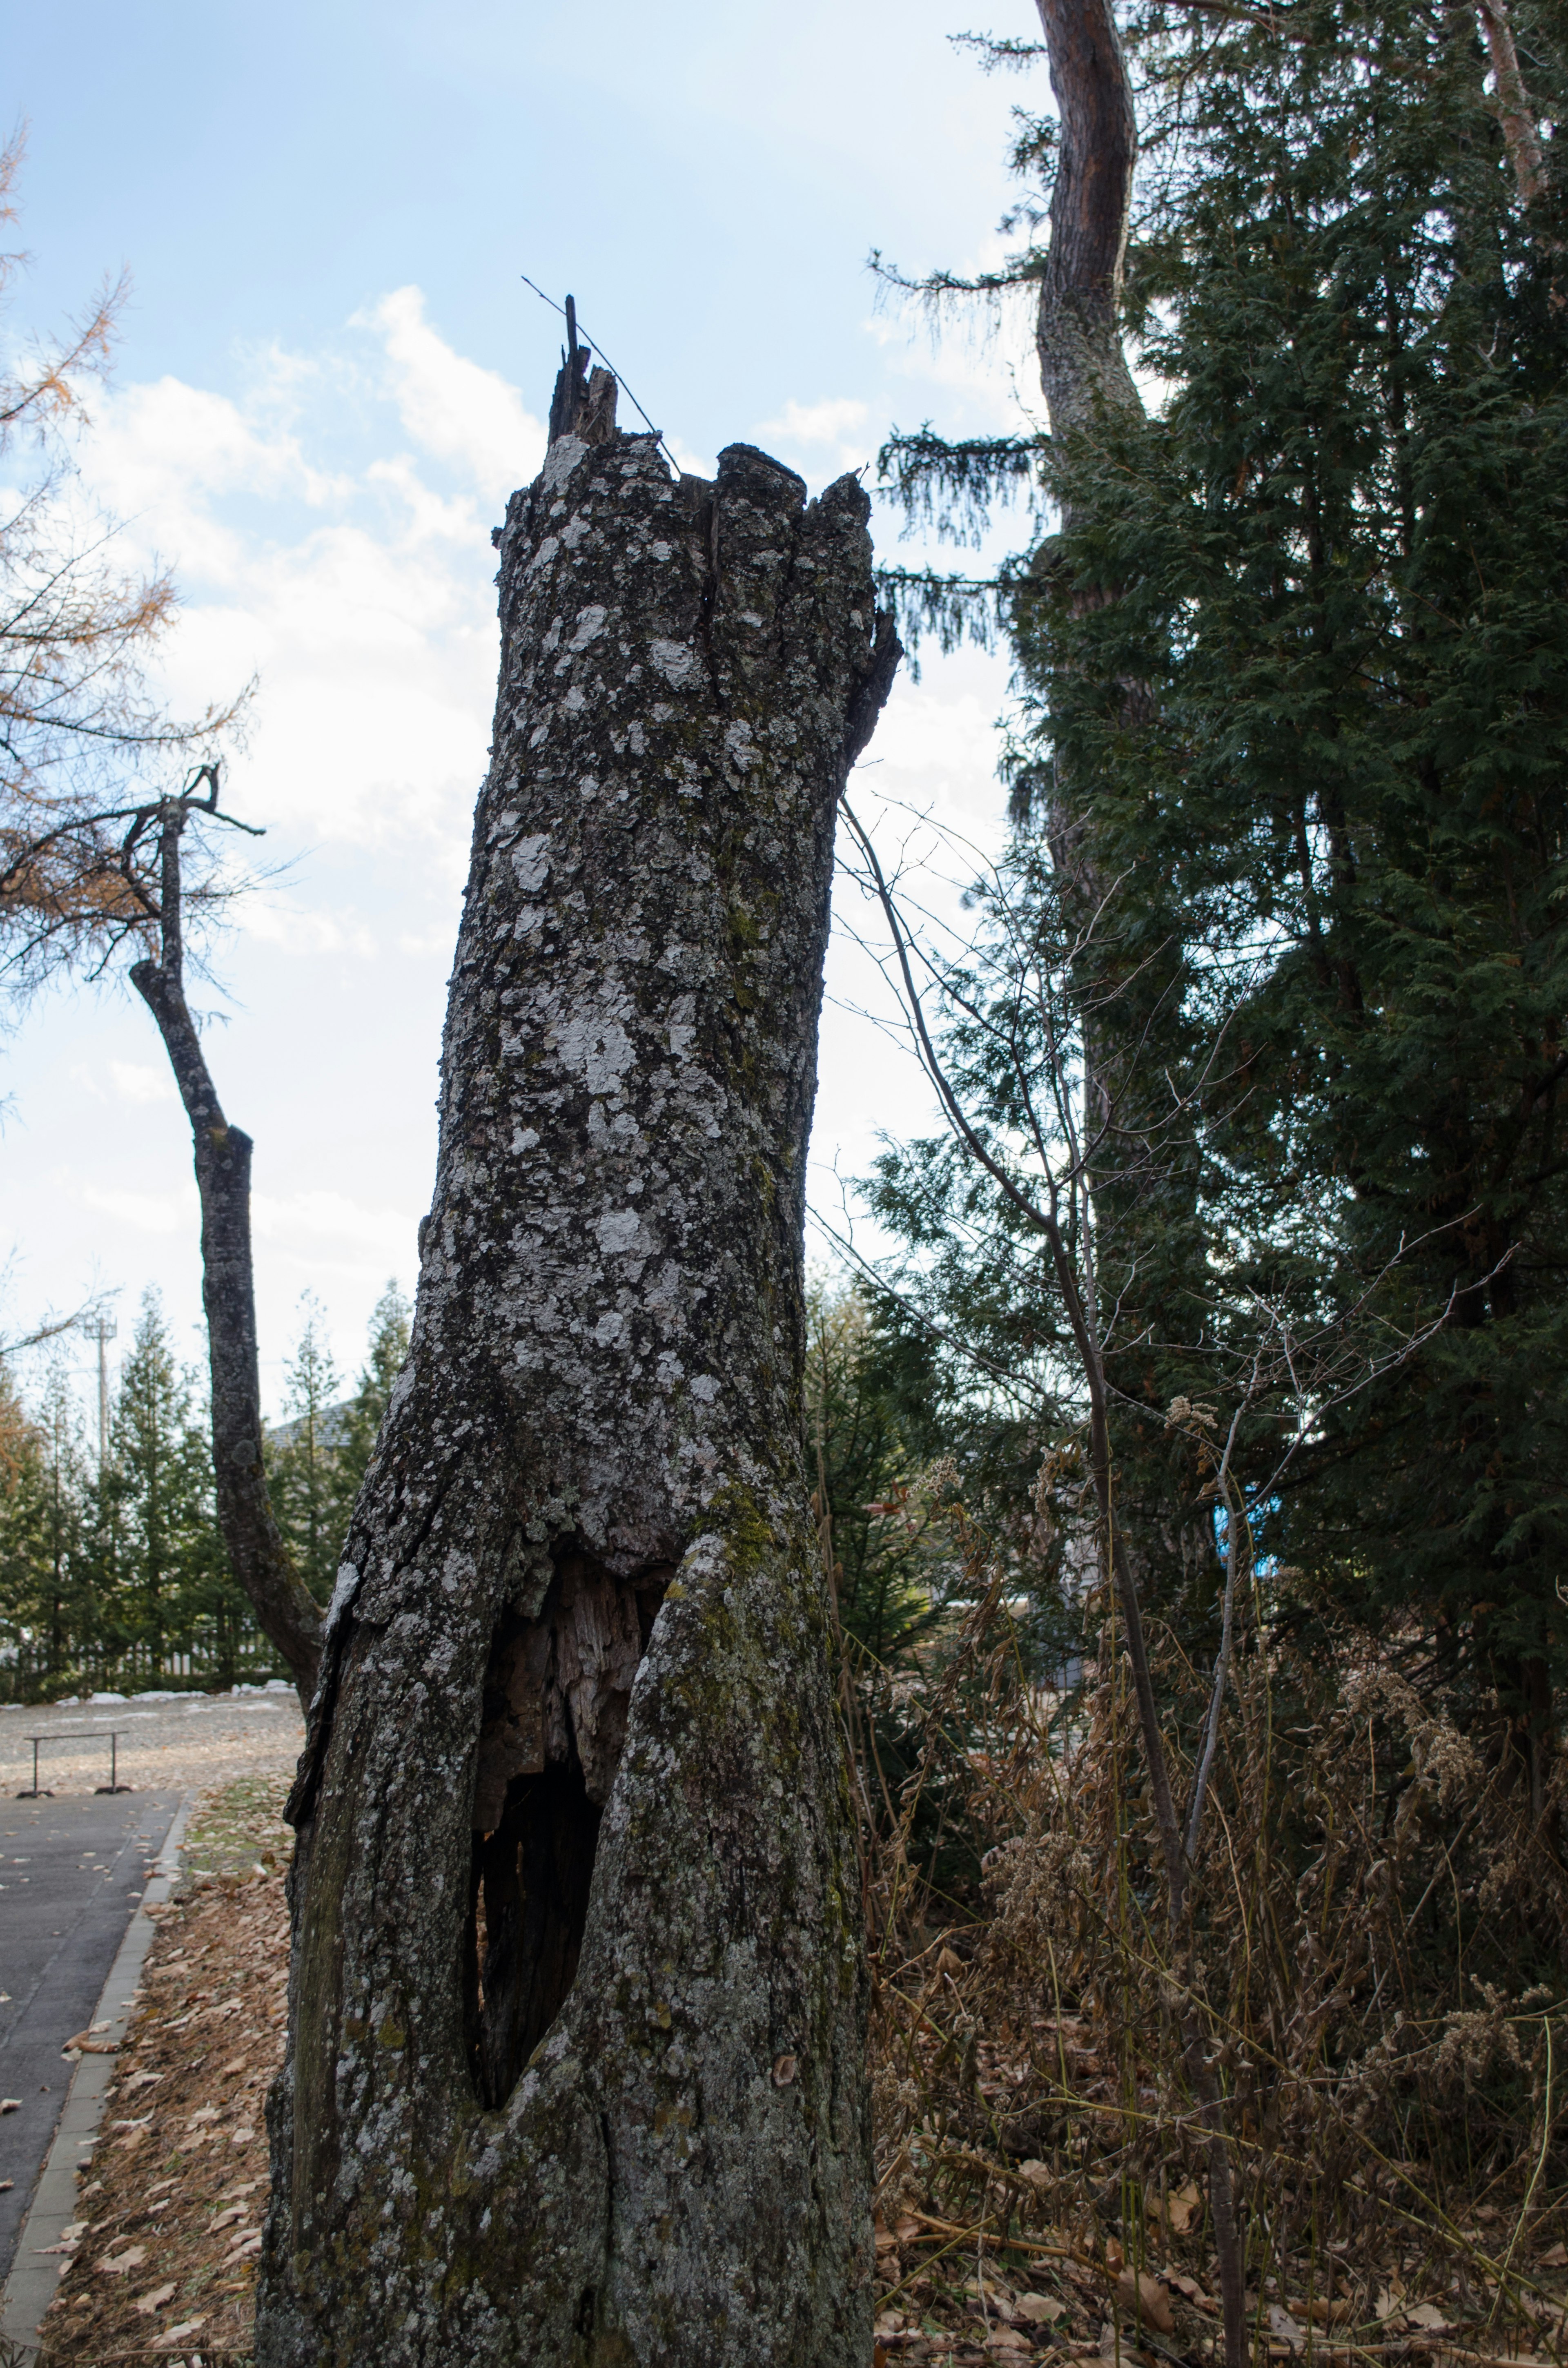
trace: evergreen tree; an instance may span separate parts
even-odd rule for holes
[[[51,1368],[40,1418],[27,1411],[8,1372],[0,1367],[0,1636],[21,1691],[40,1679],[54,1685],[73,1673],[83,1626],[83,1568],[80,1552],[82,1464],[79,1432],[63,1372],[57,1362]]]
[[[143,1647],[153,1675],[164,1675],[170,1650],[187,1647],[199,1622],[217,1621],[220,1636],[233,1636],[241,1610],[216,1526],[210,1444],[193,1377],[176,1364],[157,1292],[146,1292],[130,1351],[123,1363],[111,1419],[109,1462],[93,1489],[89,1550],[99,1588],[101,1621],[107,1638]]]
[[[284,1420],[267,1434],[267,1475],[278,1522],[302,1578],[319,1602],[331,1599],[343,1539],[396,1379],[408,1350],[412,1310],[394,1280],[390,1280],[370,1317],[365,1361],[351,1396],[340,1396],[342,1383],[324,1337],[324,1311],[309,1292],[301,1297],[302,1327],[286,1371]]]
[[[412,1310],[395,1278],[390,1278],[371,1315],[366,1357],[354,1395],[344,1410],[338,1467],[342,1529],[347,1529],[347,1519],[371,1456],[393,1386],[406,1359],[410,1341]]]
[[[319,1602],[330,1596],[343,1528],[337,1471],[343,1440],[344,1409],[337,1402],[341,1383],[325,1335],[324,1308],[308,1290],[301,1298],[301,1328],[285,1369],[284,1421],[267,1435],[267,1479],[276,1516],[301,1577]]]
[[[1023,468],[1058,506],[1063,529],[1010,571],[1006,588],[1027,712],[1014,751],[1017,833],[981,954],[1017,964],[1020,915],[1057,926],[1063,813],[1090,831],[1111,894],[1099,928],[1108,963],[1158,985],[1139,1018],[1140,1060],[1201,1104],[1192,1146],[1208,1259],[1201,1322],[1154,1330],[1119,1374],[1129,1425],[1159,1454],[1161,1406],[1196,1348],[1212,1373],[1244,1338],[1259,1292],[1301,1325],[1335,1325],[1368,1374],[1391,1343],[1437,1327],[1418,1349],[1306,1429],[1277,1507],[1258,1508],[1285,1563],[1306,1574],[1292,1617],[1333,1602],[1420,1641],[1416,1665],[1466,1690],[1478,1717],[1500,1696],[1539,1793],[1568,1642],[1555,1585],[1565,1542],[1560,1478],[1568,1440],[1568,1314],[1561,1247],[1568,1211],[1556,1131],[1568,983],[1563,894],[1568,780],[1568,395],[1564,383],[1568,224],[1550,141],[1530,165],[1518,104],[1486,89],[1489,56],[1471,16],[1316,1],[1212,21],[1152,6],[1128,28],[1151,138],[1124,323],[1169,393],[1157,417],[1109,407],[1047,451],[1030,440],[994,452],[904,438],[887,456],[912,504],[983,502]],[[949,1270],[946,1314],[969,1342],[1005,1360],[1028,1320],[1029,1251],[991,1206],[991,1259]],[[935,1145],[884,1170],[881,1213],[926,1240],[977,1198],[973,1173]],[[1550,4],[1519,14],[1525,125],[1563,118],[1565,12]],[[1005,1136],[1024,1120],[979,1033],[949,1040],[959,1083]],[[1278,1429],[1258,1425],[1252,1470],[1274,1460]]]
[[[951,1579],[915,1484],[936,1451],[928,1410],[919,1406],[890,1362],[866,1292],[816,1281],[809,1287],[806,1372],[806,1468],[813,1483],[822,1550],[832,1558],[836,1604],[843,1634],[875,1667],[892,1664],[930,1624]]]

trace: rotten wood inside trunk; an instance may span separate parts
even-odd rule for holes
[[[576,1974],[599,1827],[624,1745],[631,1689],[671,1568],[622,1584],[584,1553],[566,1552],[539,1618],[527,1621],[509,1609],[497,1625],[486,1674],[472,1814],[472,1926],[465,1955],[465,2010],[476,2095],[490,2108],[505,2103],[528,2059],[557,2015]]]

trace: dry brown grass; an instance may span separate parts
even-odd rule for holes
[[[1568,2167],[1555,2134],[1565,2095],[1564,1923],[1554,1799],[1538,1819],[1506,1770],[1364,1638],[1301,1661],[1254,1626],[1228,1705],[1210,1817],[1191,1873],[1197,1970],[1184,1992],[1167,1945],[1154,1839],[1125,1661],[1103,1601],[1096,1678],[1070,1707],[1028,1685],[999,1583],[986,1587],[986,1541],[956,1519],[980,1601],[919,1671],[861,1680],[861,1738],[896,1732],[904,1782],[866,1783],[865,1874],[875,1975],[873,2024],[881,2342],[885,2356],[948,2361],[1036,2351],[1209,2361],[1220,2348],[1202,2141],[1176,2032],[1181,2012],[1196,2012],[1221,2074],[1246,2257],[1255,2357],[1301,2362],[1562,2360]],[[1187,1782],[1208,1681],[1163,1644],[1171,1765]],[[942,1898],[937,1873],[944,1837],[971,1852],[965,1896]]]

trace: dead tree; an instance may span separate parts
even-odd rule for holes
[[[157,953],[134,964],[130,975],[159,1029],[191,1129],[201,1222],[202,1289],[209,1339],[213,1458],[218,1523],[231,1564],[263,1632],[285,1661],[307,1710],[315,1687],[321,1649],[322,1612],[300,1577],[270,1506],[264,1467],[250,1214],[253,1138],[229,1122],[220,1102],[186,995],[181,842],[192,814],[217,810],[217,769],[204,766],[196,780],[210,791],[205,802],[187,792],[138,811],[119,853],[119,869],[140,907],[142,930],[154,935]],[[149,875],[137,856],[145,844],[156,847],[155,869]]]
[[[608,376],[585,382],[573,353],[542,475],[511,501],[500,540],[502,658],[492,764],[480,801],[445,1033],[437,1181],[426,1225],[412,1347],[352,1522],[330,1616],[322,1685],[290,1815],[299,1828],[289,2055],[273,2103],[274,2193],[262,2259],[256,2357],[269,2366],[580,2362],[642,2368],[850,2368],[871,2352],[861,1908],[830,1663],[831,1620],[802,1472],[802,1195],[837,795],[885,698],[899,649],[873,604],[866,495],[846,477],[808,507],[800,479],[756,450],[727,449],[714,482],[671,475],[652,436],[616,433]]]

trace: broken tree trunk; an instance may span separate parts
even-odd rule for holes
[[[512,497],[501,545],[502,658],[492,767],[479,803],[445,1038],[439,1153],[411,1345],[352,1523],[330,1617],[323,1684],[291,1814],[299,1828],[289,2055],[273,2103],[274,2192],[261,2266],[256,2357],[267,2365],[576,2362],[642,2368],[859,2368],[871,2351],[861,1907],[829,1654],[830,1621],[802,1468],[802,1196],[837,794],[887,693],[898,644],[874,611],[865,494],[847,477],[809,506],[793,473],[744,446],[722,455],[716,483],[670,476],[653,437],[615,433],[612,383],[597,371],[531,488]]]
[[[139,962],[130,974],[159,1030],[191,1129],[201,1222],[202,1293],[209,1337],[212,1448],[219,1528],[233,1571],[264,1634],[285,1661],[307,1711],[316,1685],[323,1626],[321,1611],[300,1577],[270,1506],[264,1465],[250,1215],[253,1138],[228,1121],[219,1100],[185,993],[181,840],[194,801],[187,796],[168,799],[156,815],[159,848],[158,957]],[[214,769],[210,800],[218,798]]]

